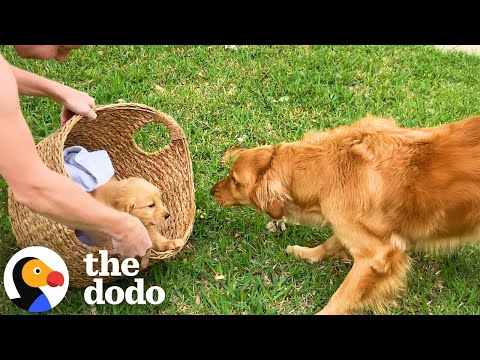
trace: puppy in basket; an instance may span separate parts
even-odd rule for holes
[[[136,177],[132,177],[122,180],[118,180],[114,175],[107,183],[92,191],[90,193],[95,199],[111,207],[121,211],[126,212],[140,219],[147,229],[151,239],[154,250],[161,252],[171,250],[183,245],[183,239],[175,239],[171,240],[167,239],[159,233],[156,227],[168,219],[170,215],[168,211],[161,201],[161,197],[159,189],[154,185],[144,179]],[[108,246],[112,243],[111,238],[99,233],[89,233],[91,239],[95,246],[100,247]]]

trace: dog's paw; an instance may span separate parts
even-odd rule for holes
[[[303,258],[304,253],[303,251],[303,247],[296,245],[290,246],[292,245],[288,245],[286,249],[286,252],[290,254],[293,254],[297,257]]]
[[[155,244],[154,249],[160,252],[172,250],[184,245],[183,239],[172,239],[174,240],[169,240],[158,242]]]
[[[174,240],[168,240],[170,241],[160,242],[162,243],[157,243],[155,247],[154,247],[156,251],[162,252],[171,250],[175,249],[175,245]]]
[[[317,315],[347,315],[351,314],[350,312],[340,311],[338,310],[328,309],[328,306],[326,306],[320,311],[314,314]]]
[[[180,238],[172,240],[174,242],[175,248],[180,247],[184,245],[184,243],[183,239]]]
[[[305,260],[309,263],[314,263],[319,261],[319,258],[315,257],[313,257],[311,253],[312,249],[309,248],[296,245],[290,246],[291,245],[287,246],[286,251],[288,253],[293,254],[297,257],[301,258]]]

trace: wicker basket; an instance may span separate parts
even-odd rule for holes
[[[38,143],[37,148],[42,160],[51,169],[68,177],[64,167],[63,151],[65,147],[80,145],[91,151],[103,149],[107,151],[114,167],[116,176],[121,179],[133,176],[141,177],[154,184],[161,190],[163,200],[171,215],[165,225],[159,227],[160,233],[168,238],[183,238],[185,244],[192,231],[195,213],[195,208],[192,167],[188,145],[182,130],[173,118],[150,107],[144,105],[131,103],[124,103],[96,107],[97,118],[94,122],[83,119],[80,115],[74,116],[66,125]],[[86,274],[83,258],[89,253],[98,253],[98,248],[87,246],[78,240],[73,229],[41,216],[15,201],[9,189],[9,213],[12,230],[20,247],[43,246],[52,249],[62,257],[69,269],[70,287],[84,287],[92,284],[92,278]],[[146,153],[135,144],[134,133],[150,121],[164,124],[170,132],[171,143],[155,153]],[[149,265],[177,254],[181,248],[164,252],[152,252]],[[118,277],[104,278],[104,282],[116,281]]]

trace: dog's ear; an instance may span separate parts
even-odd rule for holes
[[[284,209],[285,203],[282,201],[276,200],[270,203],[269,203],[265,211],[272,219],[278,220],[283,218],[284,214]]]
[[[133,211],[134,207],[135,209],[136,199],[134,198],[116,197],[114,201],[113,202],[113,207],[118,210],[124,212],[129,213],[129,214]]]
[[[242,151],[247,150],[247,148],[238,146],[233,146],[225,152],[220,161],[223,166],[228,166],[229,162],[233,162],[236,158]]]
[[[130,182],[129,179],[125,179],[118,182],[114,192],[112,192],[111,197],[111,205],[116,209],[120,211],[130,213],[135,208],[136,198],[133,194],[129,193],[128,188]]]
[[[283,216],[285,201],[291,199],[285,190],[279,179],[275,179],[272,174],[266,173],[258,180],[252,193],[252,198],[254,205],[262,211],[266,213],[274,219],[281,219]]]
[[[134,199],[129,199],[129,200],[125,205],[124,211],[130,214],[133,210],[135,208],[136,200],[136,199],[132,198]]]
[[[266,145],[258,148],[256,152],[252,163],[255,167],[257,172],[257,176],[262,175],[270,168],[274,156],[275,150],[274,146],[270,146]]]
[[[286,201],[291,199],[284,187],[280,179],[272,167],[274,152],[275,152],[274,147],[267,147],[258,153],[255,159],[257,170],[258,172],[256,181],[251,193],[251,197],[253,202],[260,210],[265,212],[273,218],[276,219],[281,219],[283,216],[285,201]]]

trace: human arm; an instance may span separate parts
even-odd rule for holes
[[[97,201],[81,189],[70,179],[47,168],[38,155],[33,138],[20,109],[17,84],[9,64],[0,56],[0,175],[4,177],[16,200],[38,213],[72,228],[103,233],[114,238],[114,247],[121,256],[127,257],[144,256],[141,263],[145,266],[148,259],[145,255],[152,246],[147,230],[139,219],[126,213],[115,210]]]
[[[69,118],[75,114],[79,114],[91,120],[95,119],[97,115],[92,109],[95,104],[95,100],[86,93],[74,89],[62,84],[35,74],[11,65],[10,66],[16,81],[18,89],[18,93],[21,95],[47,97],[64,106],[61,116],[61,124],[63,125],[67,122]]]

